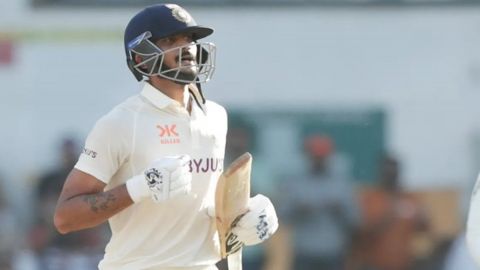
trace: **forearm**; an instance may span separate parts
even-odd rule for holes
[[[55,214],[54,222],[58,231],[63,234],[88,228],[94,227],[104,222],[117,213],[131,205],[133,202],[129,195],[125,185],[122,185],[108,191],[89,194],[83,194],[68,198],[58,204]]]

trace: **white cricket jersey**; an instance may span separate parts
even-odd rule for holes
[[[153,160],[165,156],[188,154],[192,157],[190,168],[192,172],[192,191],[190,195],[171,199],[159,204],[147,199],[132,205],[109,219],[112,236],[106,248],[104,257],[98,267],[103,270],[142,269],[162,269],[174,267],[210,266],[219,260],[219,245],[214,222],[207,214],[207,206],[214,204],[214,196],[217,180],[222,171],[227,127],[227,117],[225,108],[208,100],[202,107],[192,100],[191,114],[178,102],[169,98],[146,82],[141,93],[128,99],[116,107],[98,121],[86,140],[85,147],[75,168],[94,176],[107,184],[106,191],[124,183],[133,176],[141,174]],[[190,98],[190,94],[185,90],[186,99]]]

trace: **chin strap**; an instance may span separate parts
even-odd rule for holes
[[[206,105],[205,107],[206,100],[204,97],[202,92],[200,83],[195,83],[197,84],[192,83],[188,85],[189,91],[190,93],[193,97],[198,106],[201,108],[204,113],[206,113]]]

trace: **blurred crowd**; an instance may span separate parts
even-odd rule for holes
[[[244,269],[251,270],[468,270],[477,269],[466,248],[463,229],[465,217],[461,214],[465,212],[461,207],[459,192],[450,190],[408,191],[402,188],[402,166],[400,160],[392,154],[388,153],[381,154],[377,164],[376,178],[366,182],[354,178],[350,167],[346,165],[343,155],[338,151],[333,137],[321,132],[305,135],[299,143],[306,163],[301,170],[291,172],[290,168],[272,168],[265,162],[268,158],[255,151],[257,142],[254,126],[242,121],[236,121],[230,126],[227,140],[226,163],[246,151],[253,152],[254,160],[252,171],[252,193],[263,193],[274,200],[280,220],[280,228],[273,238],[260,246],[244,248]],[[219,265],[220,270],[226,270],[226,262],[222,261]]]
[[[60,235],[54,227],[53,222],[54,209],[66,177],[77,161],[80,152],[77,142],[70,138],[65,138],[59,144],[57,165],[40,173],[32,185],[33,189],[31,193],[34,198],[29,225],[25,231],[19,229],[18,218],[4,198],[6,194],[0,190],[0,270],[56,270],[73,269],[77,270],[96,269],[98,263],[103,255],[103,249],[109,236],[109,232],[106,224],[100,227],[66,235]],[[3,186],[9,184],[2,181]]]
[[[322,133],[309,134],[304,137],[301,146],[306,161],[302,170],[285,174],[285,168],[272,168],[267,157],[253,151],[256,142],[253,127],[239,121],[230,127],[227,140],[226,165],[244,152],[250,151],[255,158],[252,171],[252,195],[262,193],[273,199],[280,219],[280,228],[273,238],[259,246],[244,248],[244,270],[431,270],[476,269],[467,252],[464,239],[462,217],[458,229],[445,230],[435,217],[434,208],[419,192],[409,192],[402,189],[401,180],[402,164],[394,155],[385,154],[379,159],[377,178],[363,185],[353,177],[348,167],[340,165],[334,138]],[[59,143],[58,166],[41,172],[34,182],[33,189],[34,203],[32,207],[34,214],[26,232],[19,224],[19,219],[7,198],[4,186],[8,184],[8,179],[2,179],[0,187],[0,270],[45,270],[68,269],[81,270],[94,269],[103,255],[103,250],[109,237],[108,225],[66,235],[60,235],[53,227],[53,212],[64,181],[77,160],[79,153],[79,143],[70,138],[66,138]],[[226,261],[218,263],[219,270],[226,269]],[[452,217],[458,217],[460,213],[444,213]]]

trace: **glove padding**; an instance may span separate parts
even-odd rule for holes
[[[154,202],[159,203],[177,196],[189,194],[191,190],[191,186],[192,176],[189,170],[190,157],[187,155],[182,155],[178,156],[171,156],[163,157],[152,162],[145,171],[143,175],[139,175],[126,182],[127,189],[133,201],[137,202],[144,199],[144,198],[151,197]]]
[[[259,194],[254,197],[250,198],[248,206],[249,210],[244,216],[240,218],[238,222],[232,230],[232,233],[236,235],[239,241],[243,242],[246,246],[259,244],[269,238],[278,228],[278,219],[273,205],[269,199],[263,195]]]

